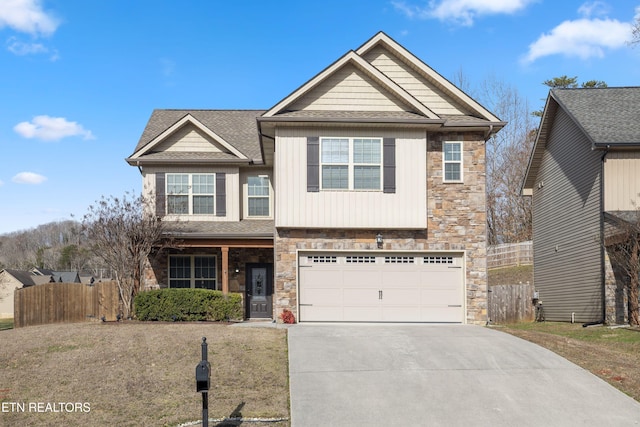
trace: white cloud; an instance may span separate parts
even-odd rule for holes
[[[401,0],[399,1],[392,1],[393,6],[399,11],[408,17],[421,19],[436,18],[445,21],[452,21],[465,26],[471,26],[476,18],[483,15],[508,14],[513,14],[525,8],[530,4],[538,0],[450,0],[430,1],[427,6],[422,7],[408,4]]]
[[[579,7],[578,12],[582,17],[588,18],[592,16],[606,16],[610,9],[609,5],[601,1],[594,1],[588,2],[583,4]]]
[[[25,55],[43,53],[47,53],[48,49],[44,45],[40,43],[25,43],[20,41],[15,37],[10,37],[7,41],[7,49],[14,54],[22,56]]]
[[[2,7],[0,7],[0,28],[9,27],[16,31],[30,34],[34,36],[38,36],[42,35],[47,36],[53,34],[56,30],[59,24],[59,20],[50,13],[44,11],[40,0],[2,0]]]
[[[624,47],[631,36],[631,24],[612,19],[593,19],[583,18],[576,20],[563,22],[548,33],[540,36],[536,41],[529,45],[529,50],[523,59],[523,63],[530,63],[541,57],[558,54],[583,59],[594,57],[603,57],[606,50]]]
[[[45,115],[41,115],[33,118],[31,122],[22,122],[14,126],[14,131],[25,138],[35,138],[47,141],[56,141],[69,136],[82,136],[84,140],[95,139],[91,131],[84,129],[82,125],[62,117],[52,117]]]
[[[47,177],[31,172],[21,172],[14,176],[11,180],[15,183],[22,184],[30,184],[35,185],[40,184],[47,180]]]

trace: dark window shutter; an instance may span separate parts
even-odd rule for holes
[[[163,217],[166,212],[165,178],[165,173],[156,173],[155,183],[156,189],[156,205],[155,209],[157,217]]]
[[[396,193],[396,161],[395,142],[395,138],[383,138],[383,193]]]
[[[319,181],[320,177],[319,162],[319,137],[307,137],[307,192],[319,192]]]
[[[216,173],[216,186],[215,190],[216,194],[215,196],[216,200],[216,207],[215,205],[216,212],[216,216],[226,216],[226,173]]]

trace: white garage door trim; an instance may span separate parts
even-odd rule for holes
[[[465,272],[465,252],[410,251],[370,251],[366,252],[346,251],[316,251],[300,250],[297,254],[297,281],[299,322],[409,322],[466,323]]]

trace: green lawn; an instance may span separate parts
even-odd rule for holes
[[[13,319],[0,319],[0,331],[4,330],[13,329],[14,325],[14,323]]]

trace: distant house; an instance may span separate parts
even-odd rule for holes
[[[145,287],[202,288],[245,293],[246,318],[277,318],[288,309],[302,322],[428,322],[485,323],[487,318],[485,164],[485,142],[506,124],[383,32],[377,34],[357,49],[349,51],[268,110],[154,110],[133,153],[125,160],[142,173],[143,188],[154,200],[153,212],[167,222],[169,231],[183,246],[160,253],[145,273]]]
[[[604,320],[609,323],[626,323],[626,301],[625,278],[611,263],[606,249],[605,229],[637,212],[640,200],[640,87],[591,89],[552,89],[549,94],[523,186],[523,194],[533,198],[534,283],[545,308],[546,320],[587,322]]]
[[[12,269],[3,269],[0,273],[0,318],[13,318],[14,314],[14,293],[15,289],[20,289],[24,287],[45,283],[49,281],[49,277],[43,276],[34,276],[31,272]]]

